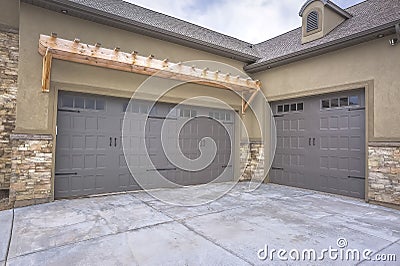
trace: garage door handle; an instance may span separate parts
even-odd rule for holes
[[[110,142],[109,146],[112,147],[112,137],[110,137]]]
[[[55,173],[56,176],[60,176],[71,175],[77,175],[77,173],[75,172],[68,172],[64,173]]]
[[[313,145],[314,147],[316,142],[314,141],[317,139],[313,138]]]
[[[349,175],[348,178],[352,178],[357,179],[365,180],[365,177],[353,176]]]
[[[164,171],[173,170],[177,170],[177,168],[157,168],[155,169],[150,169],[146,170],[147,172],[154,171]]]
[[[58,109],[59,112],[65,112],[76,113],[80,113],[80,111],[79,110],[75,110],[63,109]]]
[[[309,138],[309,146],[311,146],[311,138]]]
[[[360,107],[358,108],[354,108],[348,109],[348,111],[352,111],[365,110],[365,107]]]
[[[117,147],[117,138],[114,138],[114,147]]]
[[[272,170],[284,170],[284,168],[280,167],[271,167]]]

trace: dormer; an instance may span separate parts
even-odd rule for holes
[[[351,14],[350,14],[332,2],[328,0],[308,0],[302,7],[299,13],[299,16],[302,17],[302,44],[307,43],[323,37],[325,36],[343,22],[347,19],[351,18]]]

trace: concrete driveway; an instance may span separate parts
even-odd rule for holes
[[[205,205],[194,207],[182,207],[169,205],[150,196],[143,192],[61,201],[29,207],[0,212],[0,264],[16,265],[217,265],[323,264],[352,265],[365,261],[343,260],[328,257],[322,250],[331,248],[346,253],[348,249],[356,249],[362,252],[367,249],[371,250],[370,257],[375,258],[376,254],[397,255],[397,262],[386,262],[381,265],[400,265],[400,211],[367,204],[359,200],[270,184],[263,185],[255,191],[250,193],[245,192],[247,183],[239,183],[233,190],[218,200]],[[172,190],[161,190],[157,193],[167,194],[173,197],[197,197],[202,195],[202,186]],[[269,255],[273,248],[287,250],[286,261],[278,259],[278,251],[264,261],[266,244]],[[308,260],[308,249],[315,249],[319,258],[324,253],[325,259],[321,261]],[[220,184],[212,186],[215,191],[224,190],[230,184]],[[306,257],[305,261],[293,261],[299,253],[299,258]],[[376,265],[378,261],[370,261],[371,265]]]

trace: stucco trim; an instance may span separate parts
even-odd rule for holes
[[[323,27],[322,26],[323,17],[323,13],[321,9],[319,8],[314,8],[310,10],[309,10],[306,15],[302,18],[303,22],[302,23],[302,29],[303,37],[307,37],[322,31]],[[308,16],[309,16],[311,12],[316,12],[318,15],[318,28],[309,32],[307,32],[308,20]],[[319,36],[314,39],[317,39],[322,37],[324,36],[319,37]],[[309,42],[313,40],[310,40],[306,42]]]
[[[373,80],[369,80],[367,81],[362,81],[345,84],[338,85],[327,87],[316,88],[309,90],[301,92],[292,93],[284,94],[277,96],[272,96],[266,98],[270,102],[278,101],[296,98],[314,96],[322,94],[351,90],[362,88],[369,84],[369,83],[373,82]]]

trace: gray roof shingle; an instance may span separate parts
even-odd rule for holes
[[[131,28],[152,34],[159,38],[170,40],[234,58],[250,63],[245,69],[250,72],[255,72],[261,70],[267,65],[278,62],[284,62],[285,59],[302,55],[312,55],[314,51],[330,46],[347,42],[352,39],[359,39],[374,30],[383,30],[394,25],[394,23],[400,21],[400,0],[367,0],[345,10],[353,17],[346,20],[323,38],[305,44],[301,44],[301,27],[276,37],[254,45],[224,34],[157,12],[120,0],[21,0],[25,2],[60,11],[60,7],[71,8],[71,14],[98,22],[106,23],[108,19],[122,24],[131,26]]]
[[[29,0],[22,0],[28,2],[49,8],[51,4],[83,10],[92,13],[91,17],[93,20],[93,14],[100,16],[109,17],[137,27],[143,29],[180,39],[212,48],[216,50],[221,50],[225,52],[247,58],[247,61],[254,61],[260,58],[251,43],[246,42],[238,39],[182,20],[157,12],[141,7],[137,5],[120,0]]]
[[[301,40],[302,36],[301,28],[295,29],[284,34],[255,45],[258,52],[262,58],[257,61],[254,65],[266,64],[287,56],[300,53],[303,51],[308,51],[313,48],[317,48],[343,39],[344,40],[353,36],[358,36],[363,33],[373,29],[392,24],[400,20],[400,0],[368,0],[346,9],[353,17],[346,20],[323,38],[308,43],[302,44]]]

